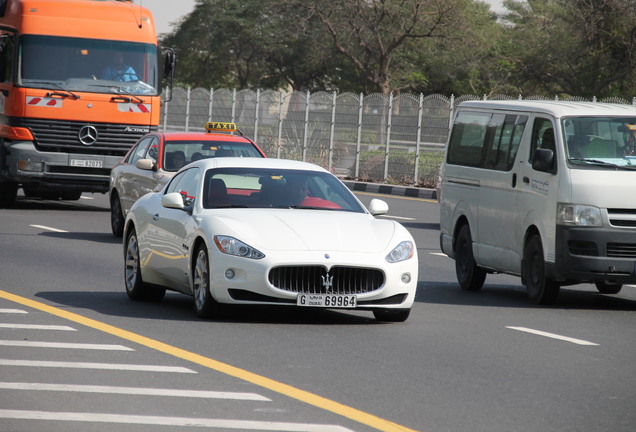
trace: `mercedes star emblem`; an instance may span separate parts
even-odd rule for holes
[[[84,126],[80,129],[78,133],[78,137],[81,143],[85,145],[89,146],[93,144],[97,141],[98,135],[97,129],[93,126],[87,125],[89,126]]]

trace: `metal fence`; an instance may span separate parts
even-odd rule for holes
[[[336,93],[319,92],[315,93],[214,89],[172,88],[172,99],[162,105],[162,131],[203,131],[206,121],[234,121],[242,133],[257,142],[268,156],[313,162],[346,179],[423,186],[429,187],[435,184],[455,107],[462,101],[486,99],[475,95],[454,96],[400,94],[396,95]],[[601,101],[627,104],[636,102],[615,98]],[[505,95],[491,95],[487,99],[522,99]],[[550,98],[536,96],[526,99],[545,100]],[[568,100],[590,100],[580,98]]]

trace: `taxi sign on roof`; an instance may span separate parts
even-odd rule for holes
[[[235,123],[227,122],[207,122],[204,128],[208,131],[218,131],[233,132],[237,130],[236,124]]]

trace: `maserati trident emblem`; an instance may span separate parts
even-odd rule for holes
[[[81,128],[78,133],[78,137],[81,143],[87,146],[89,146],[93,144],[97,141],[98,135],[97,129],[93,126],[88,125]]]
[[[333,284],[333,276],[330,276],[328,272],[327,273],[325,276],[321,276],[322,280],[322,285],[325,289],[326,292],[329,292]]]

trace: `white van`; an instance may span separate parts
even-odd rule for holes
[[[463,290],[480,290],[488,273],[505,273],[520,276],[532,303],[547,304],[554,302],[561,286],[583,283],[594,283],[600,293],[613,294],[620,292],[623,284],[636,282],[636,106],[581,102],[541,101],[475,101],[458,105],[448,143],[441,182],[440,217],[440,243],[442,251],[455,260],[457,279]]]

